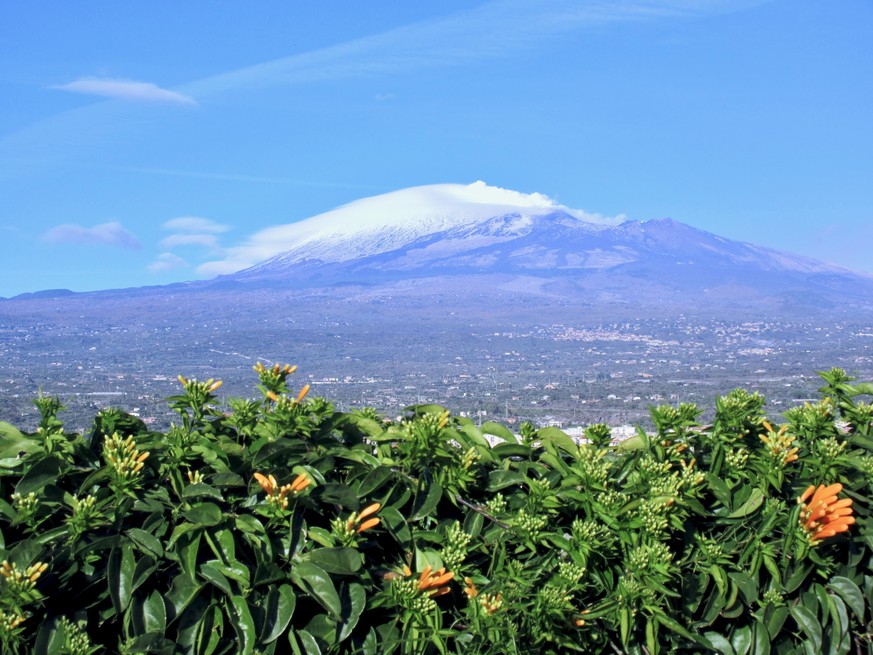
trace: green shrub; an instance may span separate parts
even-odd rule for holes
[[[824,373],[823,401],[787,411],[782,426],[765,418],[763,397],[740,390],[718,399],[713,425],[700,425],[700,409],[688,404],[651,408],[655,431],[613,446],[606,425],[591,425],[581,446],[559,429],[523,426],[520,436],[493,422],[478,426],[437,406],[415,406],[399,422],[384,419],[368,408],[340,414],[328,402],[289,388],[293,367],[257,365],[261,400],[231,399],[219,410],[216,381],[180,380],[182,392],[168,400],[180,421],[165,433],[151,432],[141,421],[115,408],[99,412],[88,436],[64,432],[58,398],[39,397],[40,427],[32,435],[0,422],[0,639],[4,653],[360,653],[647,653],[685,651],[725,653],[871,653],[870,607],[873,590],[873,528],[869,498],[873,463],[873,409],[857,399],[873,390],[837,369]]]

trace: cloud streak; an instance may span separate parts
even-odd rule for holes
[[[290,56],[210,77],[178,87],[193,97],[202,98],[236,91],[393,74],[411,70],[451,67],[504,56],[512,52],[528,50],[542,41],[567,33],[604,24],[697,16],[739,10],[765,0],[729,3],[725,0],[618,0],[589,3],[576,0],[544,0],[536,3],[525,0],[494,0],[479,7],[428,21],[420,22],[332,46]]]
[[[150,273],[157,274],[166,272],[180,268],[189,267],[188,261],[172,253],[166,252],[161,254],[151,263],[146,267]]]
[[[62,224],[51,229],[42,235],[42,239],[47,242],[62,245],[68,244],[79,245],[91,245],[112,247],[133,250],[141,250],[141,244],[135,235],[128,231],[119,222],[115,221],[96,225],[90,228],[75,224]]]
[[[189,106],[196,106],[197,102],[189,96],[160,87],[152,83],[132,80],[107,78],[85,77],[66,84],[52,86],[51,88],[64,91],[127,101],[184,105]]]
[[[221,224],[206,218],[194,216],[183,216],[164,222],[162,226],[166,230],[188,234],[206,233],[207,234],[216,234],[225,232],[229,229],[229,226]]]

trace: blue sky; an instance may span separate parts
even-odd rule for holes
[[[564,205],[608,216],[623,214],[634,220],[669,217],[727,237],[783,249],[873,273],[873,4],[866,0],[826,3],[804,0],[698,2],[691,0],[605,1],[555,0],[307,2],[203,3],[118,1],[1,3],[0,13],[0,297],[50,288],[85,290],[166,283],[202,277],[197,269],[264,228],[305,218],[359,198],[415,185],[480,180],[505,188],[546,194]]]

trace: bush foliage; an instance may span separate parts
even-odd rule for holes
[[[0,639],[3,653],[296,653],[649,653],[681,651],[724,653],[871,653],[870,609],[873,598],[873,529],[870,500],[873,471],[873,407],[858,397],[873,393],[873,384],[857,383],[837,368],[823,374],[822,401],[786,411],[783,425],[766,419],[763,397],[739,389],[717,400],[713,424],[702,426],[696,405],[652,407],[654,430],[613,446],[607,425],[590,425],[581,446],[559,429],[522,425],[519,435],[494,422],[478,426],[437,406],[413,406],[401,420],[386,420],[368,408],[345,413],[290,386],[294,367],[257,365],[261,399],[231,399],[219,409],[216,382],[180,378],[181,392],[168,400],[180,419],[167,433],[152,432],[137,418],[114,408],[99,412],[87,436],[64,431],[58,398],[39,397],[40,426],[32,435],[0,422]]]

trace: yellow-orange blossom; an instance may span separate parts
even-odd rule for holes
[[[801,525],[808,535],[813,544],[847,530],[856,521],[851,506],[853,501],[849,498],[839,499],[837,495],[842,491],[843,487],[839,482],[828,486],[822,485],[817,487],[810,485],[797,501],[802,504],[801,519]]]

